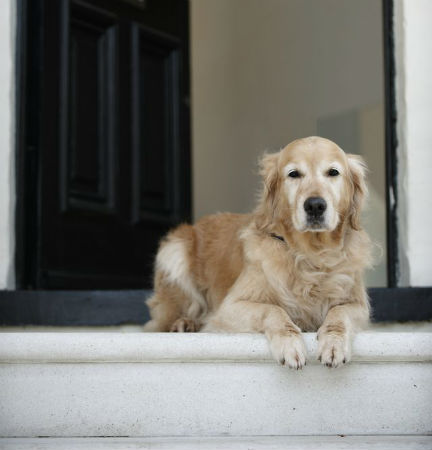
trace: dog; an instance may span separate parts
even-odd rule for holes
[[[219,213],[202,218],[194,225],[182,225],[170,232],[162,241],[156,258],[153,296],[148,301],[151,319],[145,327],[145,331],[210,332],[257,332],[266,334],[274,359],[295,369],[300,369],[306,364],[306,351],[301,332],[317,331],[319,361],[329,367],[338,367],[350,360],[352,339],[355,333],[367,325],[370,317],[370,306],[363,280],[363,272],[371,263],[371,241],[360,225],[360,215],[367,192],[365,181],[366,165],[360,156],[346,153],[332,141],[316,136],[296,140],[277,153],[263,155],[260,164],[263,186],[256,209],[250,214]]]

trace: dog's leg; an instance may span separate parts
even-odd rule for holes
[[[151,320],[144,325],[144,332],[192,332],[199,331],[200,325],[199,317],[201,310],[196,307],[196,303],[182,290],[181,286],[174,284],[165,284],[159,281],[155,294],[147,302],[150,312]]]
[[[367,303],[361,302],[354,302],[335,306],[330,309],[322,325],[318,331],[318,358],[325,366],[334,368],[349,361],[351,357],[351,340],[355,333],[367,323],[369,315],[369,311]]]
[[[187,225],[183,225],[167,236],[160,246],[156,259],[155,285],[155,295],[147,302],[152,320],[145,325],[144,331],[164,331],[187,332],[198,331],[200,326],[198,319],[206,313],[207,307],[206,301],[196,285],[190,266],[190,254],[189,249],[193,240],[193,228]]]
[[[181,291],[177,293],[168,288],[159,287],[156,293],[147,302],[150,312],[151,320],[145,324],[144,329],[145,332],[165,332],[170,331],[172,326],[182,315],[182,305],[181,298],[178,298]]]
[[[283,365],[287,364],[290,368],[300,369],[306,364],[306,351],[300,328],[295,324],[284,309],[269,302],[272,294],[262,289],[266,284],[265,279],[260,272],[241,275],[216,313],[205,326],[202,331],[249,332],[255,332],[264,333],[269,341],[271,351],[275,359]]]
[[[264,333],[268,339],[273,357],[282,365],[288,364],[289,368],[300,369],[306,364],[306,351],[300,328],[296,326],[287,313],[280,307],[276,305],[260,303],[252,301],[242,300],[232,300],[224,303],[218,312],[205,327],[203,331],[248,332],[255,332]]]

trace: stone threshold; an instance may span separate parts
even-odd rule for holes
[[[316,438],[312,443],[316,445],[318,436],[353,435],[373,435],[383,439],[398,435],[415,435],[423,442],[422,436],[432,434],[432,333],[423,332],[387,333],[373,331],[361,333],[354,340],[352,362],[342,367],[330,370],[316,361],[316,334],[304,333],[309,358],[307,366],[300,372],[280,366],[272,359],[265,336],[255,334],[95,333],[0,333],[0,437],[31,438],[39,436],[54,438],[79,437],[98,438],[103,436],[138,438],[158,436],[175,439],[193,435],[192,445],[206,436],[247,437],[252,445],[261,436],[291,436],[308,435]],[[353,438],[353,446],[345,448],[363,448],[361,442]],[[228,448],[242,448],[228,446],[236,440],[226,440]],[[167,448],[155,443],[154,449]],[[96,445],[110,442],[101,439]]]
[[[19,363],[44,362],[48,363],[101,362],[172,362],[176,361],[191,362],[264,362],[273,363],[265,337],[259,334],[173,333],[27,333],[0,333],[0,363]],[[357,335],[353,343],[353,353],[352,362],[432,362],[432,332],[410,332],[403,333],[391,332],[364,332]],[[317,348],[316,333],[303,333],[309,356],[308,364],[318,363],[315,356]]]

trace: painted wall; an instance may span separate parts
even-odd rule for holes
[[[253,173],[257,157],[266,149],[277,150],[296,138],[316,133],[319,119],[381,104],[383,98],[381,18],[381,2],[376,0],[326,0],[318,2],[314,0],[235,0],[191,0],[192,87],[193,125],[194,212],[196,218],[216,210],[248,211],[254,204],[253,199],[258,180]]]
[[[15,127],[14,112],[14,94],[15,69],[14,65],[15,33],[16,22],[15,17],[15,0],[1,0],[0,5],[0,54],[1,58],[0,71],[0,289],[14,288],[14,274],[13,259],[15,238],[14,227],[15,193],[15,185],[14,132]]]
[[[432,58],[432,2],[428,0],[395,0],[396,83],[398,120],[397,127],[398,134],[399,184],[399,206],[398,210],[401,265],[401,285],[432,286],[432,266],[431,262],[432,248],[432,125]]]
[[[386,284],[385,239],[383,81],[381,2],[377,0],[266,0],[191,0],[192,95],[194,215],[196,219],[203,215],[219,211],[247,212],[253,208],[259,183],[256,173],[256,160],[264,150],[277,151],[295,138],[319,134],[336,140],[346,151],[363,154],[372,170],[370,175],[371,195],[370,209],[366,214],[367,228],[383,249],[377,268],[368,275],[368,285],[381,286]]]

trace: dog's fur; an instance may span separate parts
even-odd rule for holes
[[[335,367],[349,360],[352,335],[367,324],[369,317],[369,304],[363,281],[363,272],[370,260],[370,240],[360,225],[360,213],[366,193],[365,176],[366,166],[359,156],[346,154],[334,143],[318,136],[295,140],[279,153],[265,155],[261,161],[261,172],[264,182],[263,192],[254,212],[248,215],[223,213],[205,217],[193,226],[184,224],[173,231],[162,241],[156,260],[154,295],[148,302],[152,319],[146,326],[146,331],[198,331],[253,332],[266,333],[274,358],[294,368],[301,368],[306,362],[306,353],[301,331],[318,331],[318,356],[322,363],[330,367]],[[319,224],[310,220],[305,210],[305,200],[311,197],[319,197],[325,200],[327,207]],[[329,169],[337,169],[339,175],[330,177]]]

